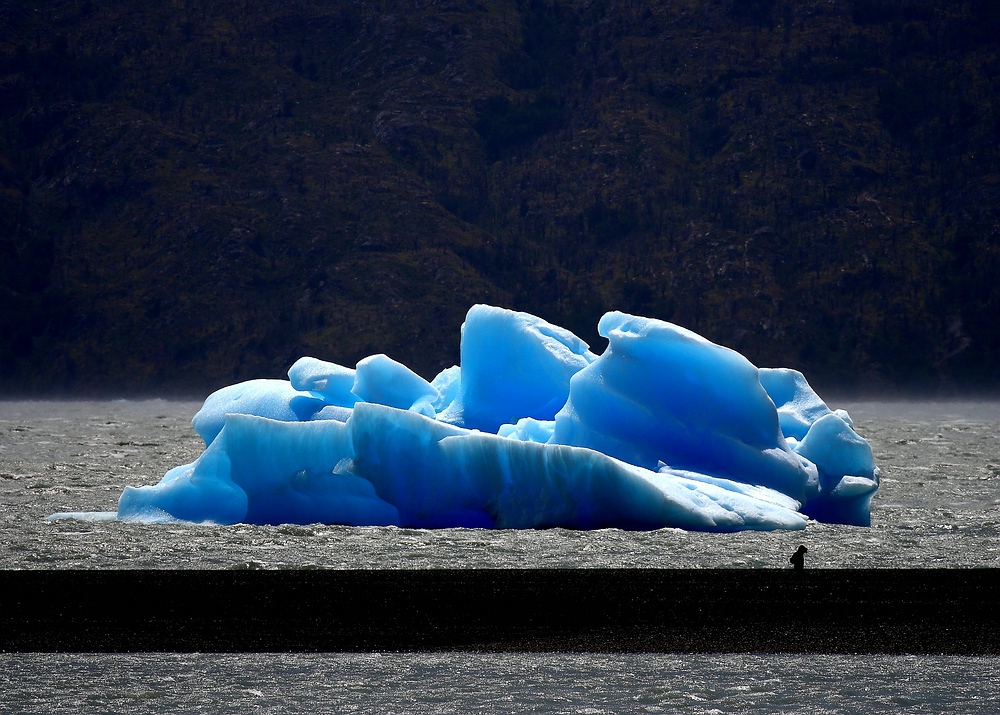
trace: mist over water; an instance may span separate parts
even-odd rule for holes
[[[189,424],[200,403],[152,400],[101,402],[88,401],[0,402],[0,568],[507,568],[647,567],[668,568],[786,568],[788,555],[802,542],[809,548],[807,567],[850,568],[1000,567],[1000,402],[831,402],[831,406],[849,409],[859,433],[871,442],[882,473],[882,487],[873,501],[871,528],[810,523],[805,532],[707,534],[668,529],[650,532],[630,532],[613,529],[584,532],[559,529],[532,531],[457,529],[430,530],[322,525],[276,526],[119,523],[109,519],[124,486],[156,483],[169,468],[195,459],[204,447]],[[56,512],[87,512],[87,518],[48,521],[44,518]]]

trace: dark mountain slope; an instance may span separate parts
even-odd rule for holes
[[[744,352],[758,364],[798,366],[820,385],[944,388],[998,380],[1000,289],[998,154],[1000,10],[985,0],[943,4],[900,0],[601,2],[525,0],[413,2],[173,2],[165,4],[65,0],[34,4],[8,0],[0,7],[0,379],[7,390],[206,388],[248,377],[281,375],[294,358],[306,353],[349,364],[372,352],[385,352],[428,375],[457,360],[459,324],[472,302],[490,302],[538,313],[599,344],[594,328],[602,311],[615,308],[673,320]]]

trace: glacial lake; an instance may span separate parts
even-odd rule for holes
[[[318,524],[275,526],[120,523],[106,520],[45,520],[55,512],[113,512],[123,487],[156,483],[169,468],[196,459],[204,446],[189,424],[200,403],[149,399],[145,401],[0,401],[0,569],[30,569],[425,568],[591,568],[595,567],[666,568],[786,568],[788,557],[800,543],[808,547],[807,566],[822,568],[881,568],[1000,567],[1000,402],[829,402],[851,412],[857,431],[871,443],[882,474],[882,486],[873,501],[871,528],[811,523],[805,531],[708,534],[667,529],[643,533],[609,529],[586,532],[560,529],[530,531],[461,529],[427,530],[377,527],[361,528]]]
[[[883,484],[873,503],[871,529],[811,523],[804,532],[701,534],[669,529],[652,532],[546,530],[542,531],[427,530],[328,526],[220,526],[44,519],[55,512],[110,512],[125,485],[155,484],[168,468],[195,459],[203,447],[189,424],[200,403],[152,400],[104,402],[70,401],[0,402],[0,569],[564,568],[623,567],[688,568],[788,568],[788,556],[800,543],[808,546],[808,568],[1000,568],[1000,402],[835,402],[852,413],[858,432],[872,443]],[[772,714],[996,713],[1000,657],[721,654],[467,653],[387,653],[345,654],[210,654],[204,653],[72,654],[0,653],[0,713],[126,713],[201,712],[223,715],[259,710],[274,713],[627,713]]]

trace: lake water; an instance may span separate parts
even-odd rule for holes
[[[997,685],[1000,681],[1000,659],[953,657],[698,655],[653,654],[637,655],[557,653],[548,654],[382,654],[28,654],[0,655],[0,713],[204,713],[234,715],[254,711],[273,713],[554,713],[686,713],[710,715],[743,713],[852,714],[941,713],[994,715],[997,711]]]
[[[850,411],[859,433],[870,441],[882,473],[882,486],[873,501],[871,529],[813,523],[803,532],[707,534],[668,529],[651,532],[546,530],[532,531],[457,529],[431,530],[326,526],[212,526],[178,523],[158,525],[80,520],[46,521],[55,512],[110,512],[125,485],[155,484],[169,468],[195,459],[204,447],[189,423],[199,403],[155,400],[128,402],[0,402],[0,568],[338,568],[533,567],[783,568],[799,543],[807,545],[809,567],[852,568],[1000,567],[1000,402],[875,402],[833,403]]]
[[[804,533],[699,534],[672,530],[649,532],[500,531],[351,528],[321,525],[272,527],[127,524],[113,521],[45,520],[53,512],[105,512],[114,510],[123,486],[155,483],[169,467],[195,459],[203,447],[188,423],[199,404],[155,400],[127,402],[0,402],[0,569],[100,568],[328,568],[543,567],[786,568],[788,556],[800,542],[809,546],[809,567],[850,568],[1000,567],[1000,402],[853,402],[832,404],[850,410],[859,432],[871,442],[884,479],[873,504],[871,529],[811,523]],[[0,654],[0,713],[156,713],[168,711],[217,713],[294,712],[800,713],[997,713],[1000,659],[958,657],[630,654],[111,654],[28,654]]]

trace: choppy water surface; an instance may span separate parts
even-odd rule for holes
[[[156,483],[168,468],[196,459],[203,446],[189,423],[199,403],[154,400],[129,402],[0,402],[0,568],[279,568],[592,567],[735,568],[786,567],[788,556],[800,542],[809,546],[808,566],[834,568],[873,567],[1000,567],[1000,402],[877,402],[831,403],[850,410],[858,431],[871,442],[884,480],[873,504],[873,527],[861,528],[811,523],[805,532],[702,534],[670,529],[651,532],[546,530],[542,531],[428,530],[327,526],[213,526],[176,523],[155,525],[83,520],[46,521],[44,517],[57,512],[106,512],[115,510],[122,487]]]
[[[213,655],[204,654],[56,655],[22,654],[0,656],[0,711],[24,713],[123,713],[204,712],[219,715],[248,712],[373,713],[676,713],[864,713],[870,715],[904,713],[995,713],[1000,658],[717,655],[473,654],[431,654],[277,654]]]
[[[0,402],[0,568],[263,568],[604,567],[787,567],[787,557],[800,542],[808,545],[810,567],[1000,567],[1000,403],[847,403],[860,433],[871,441],[884,477],[869,529],[811,523],[805,532],[716,535],[667,530],[654,532],[492,531],[453,529],[436,531],[315,525],[280,527],[128,524],[111,521],[45,521],[49,513],[112,511],[123,486],[155,483],[169,467],[195,459],[202,446],[188,423],[199,404],[155,400],[140,402]],[[0,713],[152,713],[337,712],[754,713],[996,713],[999,658],[763,655],[453,654],[194,654],[0,654]]]

